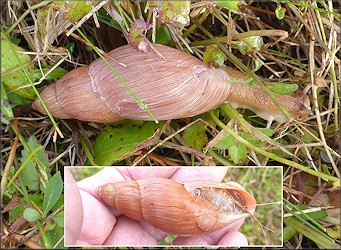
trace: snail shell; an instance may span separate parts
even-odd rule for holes
[[[166,59],[161,59],[154,52],[144,53],[138,52],[128,45],[118,48],[108,53],[109,56],[126,65],[126,67],[120,65],[113,60],[107,59],[158,120],[166,120],[194,116],[210,110],[224,102],[230,91],[230,86],[225,82],[231,78],[224,70],[206,67],[200,60],[181,51],[160,45],[153,45]],[[88,66],[78,68],[68,73],[55,84],[50,85],[42,91],[41,96],[52,115],[57,118],[99,122],[111,122],[124,119],[147,120],[153,120],[139,104],[118,78],[100,58]],[[38,112],[45,113],[39,100],[37,98],[31,106]]]
[[[155,227],[165,232],[181,236],[188,236],[204,234],[218,230],[239,219],[245,218],[254,212],[256,204],[255,199],[247,192],[242,188],[226,183],[219,183],[199,181],[186,183],[179,183],[170,179],[160,178],[152,178],[134,181],[130,180],[107,184],[98,188],[97,191],[103,202],[109,206],[115,208],[123,214],[135,220],[142,220]]]
[[[226,67],[218,68],[208,67],[200,60],[179,50],[156,44],[154,46],[164,58],[161,58],[153,52],[138,52],[128,45],[122,46],[108,53],[108,61],[148,108],[157,120],[164,120],[191,117],[205,112],[215,108],[225,101],[230,102],[236,107],[248,108],[264,119],[285,122],[287,119],[261,88],[257,86],[248,87],[241,84],[229,84],[230,76],[247,77],[244,73]],[[106,64],[101,59],[97,59],[88,66],[78,68],[68,73],[55,83],[48,86],[42,91],[41,96],[52,115],[57,118],[66,119],[75,119],[102,123],[107,122],[112,122],[124,119],[145,120],[152,120],[151,116],[140,106],[138,102]],[[292,119],[304,119],[308,114],[307,104],[304,96],[296,97],[291,95],[285,96],[274,94],[277,99],[288,111]],[[42,113],[46,113],[38,98],[32,103],[32,108]],[[114,58],[127,66],[122,66],[109,58]]]

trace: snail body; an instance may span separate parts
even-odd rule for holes
[[[109,62],[135,93],[145,104],[157,120],[175,119],[194,116],[215,108],[224,102],[230,100],[237,107],[246,107],[260,114],[263,119],[272,119],[282,122],[287,120],[261,89],[256,89],[252,87],[243,87],[239,84],[228,84],[232,74],[245,74],[227,67],[219,68],[208,67],[200,60],[184,52],[166,46],[154,44],[155,49],[165,58],[161,58],[153,52],[138,52],[128,45],[123,46],[107,53]],[[52,115],[57,118],[66,119],[75,119],[102,123],[107,122],[112,122],[124,119],[145,120],[152,120],[152,118],[105,63],[102,59],[97,59],[88,66],[80,67],[68,73],[55,83],[48,86],[42,91],[41,96]],[[293,119],[308,113],[300,98],[287,96],[288,101],[283,102],[284,107],[287,108]],[[46,112],[37,98],[32,104],[32,108],[44,114]],[[254,100],[261,92],[265,98]],[[283,96],[279,95],[275,97],[281,102]],[[272,103],[272,109],[267,108],[268,103]],[[126,65],[120,65],[117,61]],[[252,94],[254,90],[257,95]],[[247,94],[248,98],[243,99]]]
[[[144,221],[153,226],[163,231],[180,236],[188,236],[204,234],[218,230],[239,219],[245,218],[254,212],[256,203],[254,198],[242,188],[226,183],[219,183],[198,181],[186,183],[179,183],[170,179],[160,178],[152,178],[148,179],[134,181],[130,180],[107,184],[103,186],[99,187],[97,191],[103,202],[109,206],[115,208],[123,214],[135,220]]]

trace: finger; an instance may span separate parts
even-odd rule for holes
[[[122,246],[122,245],[126,246],[139,245],[158,245],[158,241],[150,234],[136,221],[129,218],[125,216],[119,216],[116,225],[106,240],[105,239],[104,245],[118,246]]]
[[[165,232],[152,226],[146,222],[142,221],[139,222],[139,223],[144,229],[145,230],[151,235],[159,242],[163,240],[163,239],[169,234]]]
[[[128,179],[136,180],[150,178],[168,178],[174,174],[177,171],[178,167],[139,167],[133,168],[130,167],[126,168],[118,168],[118,171],[124,176],[130,178]]]
[[[227,172],[227,168],[225,167],[181,167],[171,176],[171,180],[172,179],[183,182],[190,181],[194,181],[198,180],[207,181],[221,182],[224,178]]]
[[[83,222],[83,209],[81,196],[77,185],[73,177],[71,172],[66,168],[64,174],[65,206],[65,245],[74,245],[80,234]]]
[[[237,231],[232,231],[224,235],[217,245],[231,246],[237,247],[248,246],[248,242],[246,237],[241,232]]]
[[[89,193],[98,199],[100,199],[100,197],[98,196],[96,191],[97,187],[104,185],[108,183],[120,181],[124,180],[124,178],[120,172],[114,167],[105,167],[100,171],[94,175],[93,175],[78,182],[77,183],[78,187],[82,190]]]
[[[172,243],[174,245],[203,245],[207,246],[210,245],[231,246],[235,247],[248,246],[248,242],[245,236],[241,233],[237,231],[229,231],[222,237],[220,241],[216,242],[206,235],[205,236],[185,237],[179,237],[175,239]]]
[[[232,231],[236,231],[243,223],[245,219],[241,219],[239,220],[234,222],[225,227],[214,232],[199,236],[179,237],[176,238],[173,242],[174,245],[217,245],[222,239],[225,235]]]
[[[84,211],[84,216],[82,230],[76,245],[102,245],[110,234],[116,222],[115,216],[98,200],[90,194],[81,190],[80,192],[82,199]]]
[[[128,179],[132,179],[134,180],[141,179],[158,177],[163,178],[169,178],[173,173],[177,171],[178,168],[174,167],[156,168],[149,167],[143,168],[135,168],[127,167],[129,168],[124,167],[120,168],[109,167],[105,167],[105,168],[94,175],[78,182],[79,188],[93,195],[94,197],[99,198],[96,192],[96,188],[103,185],[108,183],[120,181]]]
[[[231,231],[236,231],[241,227],[245,220],[245,218],[243,218],[231,223],[225,227],[214,232],[207,234],[208,237],[212,240],[212,244],[217,244],[222,238],[225,234]]]

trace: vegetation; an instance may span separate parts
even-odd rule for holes
[[[340,74],[340,25],[339,2],[312,1],[294,2],[284,0],[264,2],[241,1],[177,2],[131,2],[127,1],[97,2],[10,1],[2,2],[1,35],[1,135],[1,161],[2,167],[1,194],[3,209],[3,248],[17,248],[23,244],[27,247],[63,248],[63,206],[62,179],[64,166],[89,165],[163,166],[168,165],[200,166],[205,165],[230,165],[249,166],[244,179],[254,166],[283,166],[284,245],[288,248],[340,248],[339,198],[340,176]],[[62,120],[40,114],[28,109],[30,104],[42,88],[78,66],[88,64],[100,56],[102,51],[107,51],[127,43],[127,38],[135,47],[141,45],[148,47],[150,40],[191,52],[206,63],[218,66],[225,60],[224,64],[248,73],[251,80],[245,84],[257,84],[268,89],[268,93],[290,94],[297,90],[307,94],[311,104],[311,112],[307,119],[279,124],[275,122],[270,124],[247,109],[235,109],[228,103],[200,116],[157,123],[127,120],[110,124],[100,124]],[[270,179],[263,188],[277,188]],[[139,19],[144,20],[144,26],[135,21]],[[260,230],[255,238],[264,237]]]

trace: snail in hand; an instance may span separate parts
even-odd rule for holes
[[[228,82],[235,75],[245,77],[245,73],[226,67],[216,68],[205,65],[201,60],[176,49],[161,45],[154,44],[155,49],[165,58],[160,58],[155,52],[138,52],[128,45],[117,48],[108,53],[109,57],[117,59],[109,62],[148,108],[157,120],[175,119],[194,116],[213,109],[225,102],[229,102],[236,107],[248,108],[264,119],[268,120],[275,120],[282,123],[288,120],[259,86],[245,86],[241,83],[232,84]],[[101,123],[118,121],[123,119],[146,120],[152,120],[152,118],[105,63],[102,59],[97,59],[89,65],[72,70],[55,83],[48,86],[42,91],[41,96],[52,116],[63,119],[76,119]],[[274,97],[286,108],[292,119],[304,119],[308,114],[308,105],[306,96],[281,95],[273,93]],[[46,114],[38,98],[32,104],[33,109]],[[125,66],[120,65],[117,61],[122,62]]]
[[[245,218],[252,214],[255,210],[256,206],[256,202],[253,196],[242,188],[234,184],[199,181],[185,183],[181,183],[165,178],[151,178],[135,181],[129,180],[106,184],[98,188],[97,192],[103,202],[109,206],[116,209],[123,214],[132,219],[146,222],[151,225],[165,232],[180,236],[190,236],[206,234],[220,229],[235,221]]]

